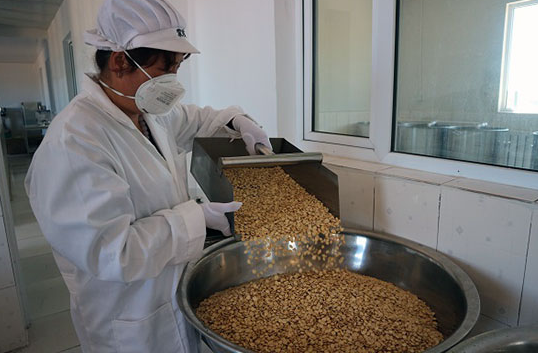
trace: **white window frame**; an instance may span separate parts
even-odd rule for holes
[[[508,108],[508,86],[509,78],[508,69],[510,62],[510,53],[512,41],[512,36],[514,15],[514,11],[519,8],[538,5],[538,0],[522,0],[509,3],[506,4],[506,12],[504,32],[503,50],[503,54],[501,68],[501,76],[499,98],[499,105],[498,112],[504,113],[523,114]]]
[[[435,173],[469,178],[536,189],[538,189],[538,176],[536,172],[496,166],[399,153],[391,151],[393,109],[397,0],[374,0],[372,12],[372,73],[370,135],[368,139],[312,131],[312,74],[313,70],[312,55],[312,0],[295,1],[296,11],[296,48],[297,88],[296,97],[301,104],[296,105],[297,126],[302,127],[296,132],[295,141],[302,150],[315,151],[347,158],[362,160]]]
[[[370,139],[362,137],[345,135],[326,132],[328,133],[314,131],[313,120],[313,113],[312,104],[314,92],[313,87],[313,71],[314,67],[313,62],[313,1],[304,1],[304,19],[305,23],[304,30],[304,59],[305,63],[309,63],[310,74],[305,73],[304,77],[305,97],[310,98],[308,103],[305,99],[304,114],[304,139],[310,141],[314,141],[366,148],[373,148],[374,146]],[[309,120],[307,117],[311,117]]]

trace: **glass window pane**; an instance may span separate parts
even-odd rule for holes
[[[536,35],[538,32],[538,1],[510,3],[507,9],[507,27],[505,35],[504,70],[505,75],[501,93],[504,94],[504,102],[501,102],[501,110],[518,113],[533,113],[538,114],[538,91],[537,87],[538,77],[538,46],[536,46]]]
[[[527,114],[499,111],[499,103],[502,99],[501,78],[504,73],[505,27],[510,1],[469,0],[465,1],[442,0],[399,0],[399,24],[395,111],[396,127],[393,149],[399,152],[528,169],[538,169],[538,114]],[[519,87],[536,86],[537,79],[533,77],[536,64],[517,77]],[[534,23],[538,23],[537,14],[528,12]],[[531,4],[537,0],[516,2]],[[536,90],[524,90],[533,94]],[[513,33],[526,33],[520,30]]]
[[[314,0],[314,98],[313,131],[368,137],[369,133],[372,42],[372,0]]]

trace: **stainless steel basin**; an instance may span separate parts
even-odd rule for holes
[[[511,328],[489,331],[476,336],[462,342],[448,352],[453,353],[534,353],[538,352],[538,324],[532,326],[528,326]]]
[[[477,289],[466,273],[445,256],[429,248],[407,240],[391,236],[359,231],[346,231],[346,244],[341,250],[345,259],[342,266],[352,271],[390,282],[401,288],[411,291],[426,302],[436,314],[440,330],[446,339],[437,346],[432,348],[426,352],[444,352],[462,340],[475,325],[480,311],[480,303]],[[251,352],[226,340],[204,326],[196,316],[195,311],[201,301],[216,292],[256,279],[252,272],[252,268],[267,268],[263,261],[270,261],[271,257],[251,265],[247,265],[248,255],[244,253],[246,244],[228,239],[206,249],[201,259],[186,266],[178,290],[178,300],[182,311],[188,320],[199,332],[214,352]],[[279,256],[272,254],[276,264],[266,275],[288,272],[292,261],[300,261],[299,257],[292,254]],[[314,265],[321,267],[321,262]]]

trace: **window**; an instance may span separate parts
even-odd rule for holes
[[[439,173],[527,187],[538,188],[538,179],[535,172],[538,168],[538,114],[517,114],[499,110],[504,42],[504,21],[508,4],[514,2],[504,0],[493,2],[481,0],[372,0],[371,23],[371,41],[369,126],[368,137],[359,137],[320,127],[320,116],[330,104],[322,104],[322,93],[335,84],[336,75],[324,81],[322,74],[331,60],[323,59],[320,47],[322,24],[318,24],[323,0],[304,0],[296,3],[297,22],[303,25],[302,35],[297,42],[296,53],[302,55],[296,65],[302,68],[302,86],[297,89],[297,97],[303,97],[303,105],[297,108],[297,116],[302,116],[302,129],[295,134],[297,144],[304,150],[318,151],[338,156]],[[342,100],[330,108],[336,110],[338,105],[345,105]],[[329,9],[338,7],[327,0]],[[358,33],[347,33],[350,38]]]
[[[536,43],[536,35],[538,31],[538,0],[526,0],[507,4],[505,26],[501,84],[500,103],[500,111],[519,113],[538,114],[538,91],[537,87],[538,77],[538,47]]]
[[[313,97],[312,119],[308,124],[308,137],[317,140],[323,140],[333,142],[337,139],[343,139],[353,145],[358,143],[356,137],[369,137],[371,72],[372,62],[372,0],[312,0],[313,24],[313,39],[312,44],[315,53],[313,57],[312,90]]]
[[[538,105],[538,49],[534,39],[538,31],[538,1],[522,1],[514,3],[499,2],[493,3],[476,0],[455,2],[451,0],[400,0],[396,88],[395,131],[393,138],[393,150],[398,152],[471,162],[528,169],[537,169],[538,145],[538,109],[534,110]],[[499,20],[507,16],[506,26]],[[503,103],[504,109],[499,110],[499,100]],[[529,114],[513,115],[524,111]]]

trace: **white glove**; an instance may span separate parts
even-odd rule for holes
[[[237,210],[242,206],[241,202],[220,203],[214,202],[210,202],[208,203],[203,203],[199,206],[201,206],[203,211],[207,228],[215,229],[220,231],[226,236],[230,236],[231,234],[230,226],[228,220],[225,215],[225,213],[238,211]]]
[[[232,122],[234,129],[240,132],[241,136],[245,143],[247,152],[251,155],[257,155],[255,147],[256,143],[261,143],[272,150],[272,147],[268,137],[264,130],[253,121],[245,116],[240,115],[233,118]]]

